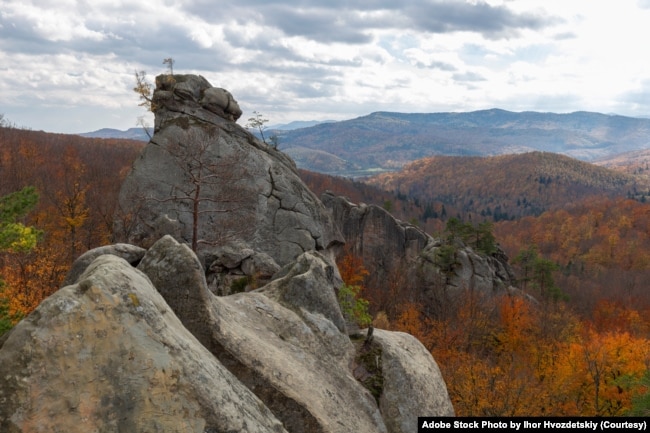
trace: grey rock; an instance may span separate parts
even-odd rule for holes
[[[241,116],[242,112],[238,104],[234,99],[231,93],[224,89],[211,87],[204,91],[203,96],[199,102],[205,108],[211,111],[219,113],[217,110],[221,110],[226,113],[227,113],[236,121]]]
[[[377,280],[382,281],[389,275],[404,271],[417,256],[422,249],[431,241],[431,237],[416,227],[398,220],[385,210],[375,205],[355,204],[342,197],[326,192],[321,197],[322,202],[332,213],[334,219],[346,242],[346,247],[363,259],[364,265],[373,271]]]
[[[63,283],[64,286],[76,283],[78,278],[95,259],[101,255],[110,254],[122,258],[135,267],[145,254],[146,250],[142,248],[128,244],[113,244],[92,249],[83,254],[75,260]]]
[[[455,416],[454,410],[448,395],[445,383],[437,364],[429,352],[416,338],[409,334],[397,332],[392,332],[376,329],[373,334],[373,341],[381,347],[381,363],[383,378],[383,392],[380,398],[380,407],[390,433],[415,433],[419,430],[413,421],[419,416]]]
[[[136,269],[106,248],[89,255],[98,255],[76,280],[50,297],[0,341],[0,431],[52,431],[207,432],[211,431],[360,433],[409,432],[408,424],[419,414],[448,415],[449,398],[432,356],[409,335],[376,330],[372,344],[381,348],[381,389],[366,384],[358,374],[359,344],[349,339],[335,293],[342,281],[326,255],[308,251],[280,270],[269,284],[251,292],[219,297],[209,292],[203,267],[193,250],[168,235],[158,240],[140,259]],[[233,263],[251,258],[246,250]]]
[[[370,269],[373,279],[371,283],[381,287],[389,276],[401,275],[403,284],[408,284],[419,290],[428,291],[443,288],[471,288],[488,291],[504,290],[511,286],[515,278],[504,254],[500,251],[492,257],[479,254],[459,242],[456,262],[451,273],[443,272],[437,264],[436,255],[442,245],[441,241],[432,237],[417,227],[396,219],[388,211],[373,205],[355,204],[342,197],[327,192],[322,195],[321,199],[325,206],[331,210],[335,222],[346,240],[346,246],[355,254],[361,257],[365,266]],[[339,248],[339,255],[344,252]]]
[[[505,257],[486,256],[477,253],[471,248],[461,245],[456,254],[456,263],[451,271],[444,275],[447,288],[474,289],[490,293],[506,290],[510,290],[514,281],[514,274]],[[426,286],[435,286],[440,280],[441,272],[436,263],[436,256],[441,244],[433,242],[427,245],[421,252],[417,262],[421,282]]]
[[[343,243],[343,238],[333,223],[329,212],[300,179],[293,161],[283,153],[263,143],[242,127],[204,108],[200,103],[210,85],[203,77],[174,75],[174,83],[169,76],[159,77],[154,95],[156,122],[154,135],[134,164],[121,189],[119,200],[122,211],[135,216],[137,222],[127,229],[118,219],[114,232],[121,233],[118,241],[148,248],[163,235],[170,234],[177,240],[192,245],[194,204],[198,202],[197,221],[197,252],[201,258],[217,254],[210,251],[231,244],[249,249],[272,258],[278,266],[285,266],[307,250],[325,251]],[[197,170],[203,170],[200,194],[196,188]],[[258,262],[249,261],[246,272],[268,272],[264,269],[248,269]],[[212,98],[214,90],[207,94]]]
[[[333,316],[336,322],[341,323],[340,311],[334,314],[333,282],[337,279],[327,271],[329,266],[318,254],[307,253],[268,286],[257,291],[224,297],[216,297],[209,292],[202,274],[199,261],[190,249],[168,236],[156,243],[147,253],[138,268],[147,274],[185,326],[232,372],[265,403],[290,432],[386,432],[380,412],[369,393],[350,374],[348,367],[353,355],[354,349],[349,339],[326,314]],[[305,294],[296,293],[302,287]]]
[[[79,278],[79,283],[62,288],[46,300],[31,314],[15,327],[0,349],[0,432],[71,432],[112,431],[145,432],[195,432],[220,431],[257,432],[286,432],[281,424],[257,397],[228,371],[181,323],[145,275],[133,268],[121,258],[108,254],[96,258]]]
[[[236,284],[240,292],[242,287],[241,281],[243,280],[247,291],[261,286],[269,282],[272,277],[280,270],[280,266],[267,254],[248,248],[244,245],[232,243],[227,245],[211,247],[203,256],[202,260],[206,271],[206,278],[210,291],[219,296],[225,296],[234,293]]]
[[[295,262],[287,266],[277,274],[275,279],[259,291],[300,314],[304,311],[314,314],[319,314],[332,322],[341,333],[347,334],[346,324],[339,306],[335,291],[343,283],[336,267],[329,264],[328,259],[316,252],[308,252],[297,258]]]

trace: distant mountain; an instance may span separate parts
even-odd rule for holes
[[[366,181],[370,184],[415,199],[434,216],[440,216],[444,204],[446,216],[456,216],[477,221],[484,219],[505,220],[531,215],[538,215],[547,210],[565,208],[591,196],[614,198],[647,194],[648,183],[637,177],[600,167],[559,154],[535,151],[523,154],[514,154],[489,157],[465,157],[439,156],[426,158],[407,164],[398,172],[381,174]]]
[[[149,141],[149,137],[145,131],[141,126],[136,128],[130,128],[125,131],[117,130],[119,129],[104,128],[96,131],[84,133],[76,134],[84,137],[99,138],[134,139],[132,140]],[[151,134],[154,132],[150,129],[149,133]]]
[[[270,130],[287,131],[315,126],[319,124],[326,123],[330,123],[337,122],[333,120],[317,121],[293,121],[286,124],[282,124],[272,125],[267,128]]]
[[[292,156],[300,154],[298,166],[310,170],[347,175],[347,167],[352,167],[357,173],[361,170],[395,170],[412,161],[433,155],[482,156],[521,153],[537,150],[563,154],[587,161],[638,149],[650,148],[650,119],[645,119],[585,112],[564,114],[529,112],[516,113],[498,109],[462,113],[440,113],[418,114],[378,112],[350,120],[320,124],[310,127],[287,131],[277,131],[280,149]],[[323,167],[323,157],[336,162],[332,167]],[[309,149],[314,152],[313,159],[306,156]],[[346,161],[343,169],[340,161]]]
[[[638,177],[646,179],[650,179],[650,149],[642,149],[644,150],[639,150],[627,152],[596,160],[593,163],[600,166],[625,173],[632,174]]]

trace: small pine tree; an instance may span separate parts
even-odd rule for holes
[[[253,117],[249,118],[247,123],[245,126],[250,129],[255,129],[259,131],[261,138],[263,142],[268,144],[264,135],[264,130],[266,130],[266,124],[268,121],[262,114],[256,111],[253,111]]]

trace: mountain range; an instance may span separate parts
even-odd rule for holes
[[[580,160],[591,161],[626,152],[650,147],[650,119],[645,119],[585,112],[578,112],[566,114],[527,112],[516,113],[498,109],[462,113],[431,113],[427,114],[378,112],[350,120],[316,125],[312,127],[288,131],[275,131],[279,138],[280,148],[295,159],[299,167],[310,170],[342,175],[395,170],[407,163],[425,157],[438,155],[461,156],[488,156],[528,152],[536,150],[564,154]]]
[[[143,127],[137,127],[135,128],[130,128],[124,131],[111,128],[103,128],[95,131],[77,134],[81,136],[92,138],[105,138],[128,139],[143,141],[149,141],[150,137]],[[149,127],[149,134],[153,134],[153,130]]]
[[[580,111],[566,114],[534,112],[513,112],[500,109],[492,109],[470,112],[412,113],[377,112],[345,121],[297,122],[267,128],[265,136],[277,136],[280,149],[292,157],[300,168],[323,173],[356,177],[396,170],[408,163],[426,157],[439,155],[456,156],[489,156],[540,151],[563,154],[580,160],[605,164],[604,160],[615,155],[650,148],[650,119]],[[132,128],[126,131],[107,129],[81,134],[87,137],[149,139],[142,128]]]

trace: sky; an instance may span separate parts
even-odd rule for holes
[[[588,111],[650,118],[650,0],[363,0],[235,0],[0,0],[0,115],[17,127],[63,133],[89,132],[102,128],[126,129],[138,126],[139,118],[152,125],[154,117],[139,105],[138,95],[133,91],[136,71],[145,71],[149,81],[170,69],[162,60],[172,57],[174,73],[202,74],[213,86],[229,89],[244,112],[239,122],[242,126],[257,111],[273,125],[300,120],[345,120],[378,111],[415,112],[459,112],[495,108],[517,111],[569,112]]]

